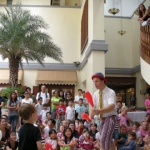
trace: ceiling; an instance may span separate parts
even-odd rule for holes
[[[134,12],[138,7],[139,5],[145,1],[146,0],[106,0],[106,3],[104,5],[104,15],[108,17],[127,17],[125,18],[132,17],[134,13]],[[118,14],[114,15],[111,14],[107,11],[111,8],[117,8],[121,11]]]

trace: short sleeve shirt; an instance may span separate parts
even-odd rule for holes
[[[127,128],[127,122],[128,118],[127,115],[123,116],[121,114],[117,115],[120,117],[120,125],[125,125]]]
[[[61,98],[59,97],[52,97],[51,100],[51,102],[57,102],[58,103]],[[58,106],[52,105],[52,110],[55,110],[57,107]]]
[[[148,106],[150,106],[150,100],[148,99],[145,100],[145,105]],[[150,109],[148,109],[147,112],[150,113]]]
[[[18,110],[9,110],[8,112],[8,116],[11,116],[18,115]],[[15,101],[10,103],[10,100],[8,100],[7,104],[9,104],[11,108],[12,107],[17,107],[17,106],[19,102],[18,99],[15,103]]]
[[[29,100],[23,99],[22,100],[21,104],[22,102],[22,104],[27,103],[31,104],[32,102],[33,104],[33,99],[31,98],[27,99]]]
[[[13,150],[17,150],[18,146],[18,142],[16,141],[15,140],[15,144],[14,148],[12,148],[10,142],[7,142],[5,145],[5,146],[4,150],[6,150],[6,148],[7,146]]]
[[[68,106],[66,109],[67,120],[73,120],[74,118],[75,111],[74,107],[72,107]]]
[[[83,104],[82,106],[78,105],[76,109],[76,111],[78,114],[78,118],[81,119],[83,118],[81,116],[83,112],[84,114],[87,110],[87,109]]]
[[[39,149],[37,147],[37,143],[35,142],[40,141],[41,141],[41,136],[39,128],[34,126],[35,125],[28,123],[26,123],[20,128],[19,133],[19,150],[35,150]]]
[[[117,112],[115,107],[116,105],[116,95],[114,91],[106,86],[103,90],[102,93],[102,104],[103,104],[102,108],[104,108],[111,104],[114,104],[114,109],[111,111],[107,113],[103,113],[102,116],[105,117],[111,116],[113,115],[117,115]],[[100,106],[100,97],[99,92],[100,92],[99,90],[95,92],[93,96],[94,106],[95,108],[100,109],[99,104]]]
[[[74,102],[78,102],[80,98],[83,98],[83,96],[76,95],[75,98]],[[79,105],[80,104],[75,104],[75,111]]]
[[[50,98],[49,93],[45,92],[45,93],[40,92],[38,93],[37,94],[36,99],[38,100],[39,97],[42,97],[42,105],[48,102],[49,99],[50,101]]]

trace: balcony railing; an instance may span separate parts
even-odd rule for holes
[[[141,47],[140,54],[144,61],[145,60],[149,65],[150,63],[150,26],[143,26],[145,27],[141,26]]]

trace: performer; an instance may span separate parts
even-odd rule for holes
[[[116,104],[116,95],[114,91],[106,86],[106,84],[105,84],[107,80],[106,79],[102,73],[97,73],[92,76],[93,83],[98,90],[94,93],[93,98],[94,104],[94,108],[91,108],[90,111],[90,117],[93,118],[95,114],[96,115],[100,116],[100,124],[99,126],[100,138],[101,136],[100,141],[101,150],[114,150],[115,148],[112,139],[113,134],[117,119],[117,114],[115,106]]]

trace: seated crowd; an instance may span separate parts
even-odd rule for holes
[[[17,91],[12,92],[9,100],[7,104],[8,111],[8,115],[3,114],[1,117],[0,126],[0,130],[2,134],[2,137],[0,141],[0,149],[11,150],[16,150],[19,145],[19,150],[23,150],[36,149],[40,150],[44,149],[47,150],[51,149],[56,150],[70,150],[79,149],[89,150],[100,149],[100,135],[98,130],[99,122],[99,116],[95,116],[93,120],[83,120],[82,113],[89,113],[88,102],[85,97],[85,92],[80,89],[78,90],[78,94],[73,99],[71,92],[67,92],[65,97],[63,91],[54,91],[50,103],[49,100],[49,94],[45,92],[46,87],[43,85],[41,88],[41,93],[39,92],[36,97],[37,101],[32,99],[36,99],[31,94],[31,90],[29,87],[25,90],[23,99],[19,98]],[[118,120],[114,130],[113,139],[114,144],[117,149],[124,150],[133,150],[137,149],[150,150],[150,114],[148,113],[147,114],[144,121],[138,122],[133,122],[129,117],[128,119],[127,113],[129,110],[126,106],[122,106],[122,102],[117,99],[116,110],[118,113]],[[149,112],[150,107],[149,103],[150,99],[150,91],[147,91],[145,105],[148,112]],[[29,143],[25,145],[24,143]],[[51,147],[48,149],[47,147]]]

